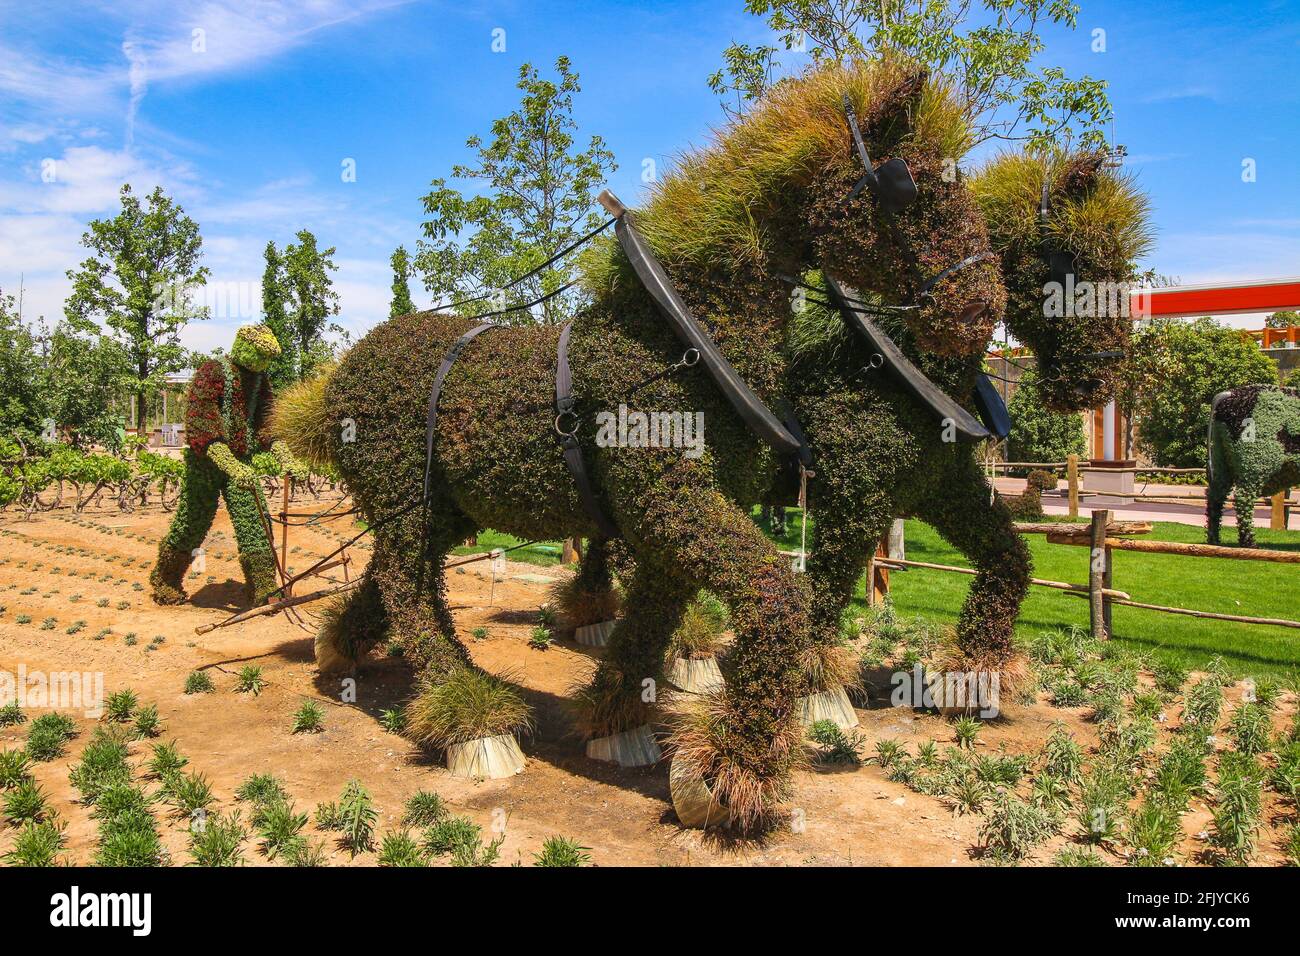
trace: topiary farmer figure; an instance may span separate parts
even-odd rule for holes
[[[216,514],[219,495],[224,497],[235,532],[249,600],[253,606],[263,604],[278,585],[273,547],[267,536],[262,515],[265,506],[254,470],[249,463],[254,453],[269,449],[290,475],[305,478],[306,469],[281,441],[272,442],[264,431],[272,395],[266,370],[282,351],[273,333],[266,325],[250,325],[239,328],[230,356],[206,361],[196,371],[187,396],[185,469],[176,514],[160,546],[158,562],[150,576],[154,600],[161,605],[184,602],[183,579]]]

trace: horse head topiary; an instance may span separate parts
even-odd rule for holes
[[[1008,298],[1006,317],[1008,331],[1035,353],[1039,391],[1044,402],[1055,411],[1073,411],[1097,407],[1112,399],[1133,323],[1128,306],[1128,285],[1135,280],[1135,263],[1149,250],[1152,239],[1149,202],[1132,177],[1107,167],[1105,153],[1060,151],[1047,154],[1004,153],[985,165],[973,179],[972,187],[982,207],[993,245],[1001,253]]]

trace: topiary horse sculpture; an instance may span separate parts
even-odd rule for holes
[[[1009,672],[1014,621],[1027,588],[1030,570],[1028,553],[1004,504],[994,501],[973,444],[946,441],[909,395],[885,375],[853,376],[866,358],[841,323],[816,309],[791,323],[794,380],[802,385],[794,403],[813,450],[817,476],[809,484],[809,499],[817,517],[808,569],[812,586],[815,641],[828,648],[839,642],[840,620],[868,560],[895,515],[911,515],[926,521],[971,561],[977,571],[958,621],[955,652],[947,663],[954,670]],[[1073,411],[1103,403],[1112,396],[1131,321],[1127,315],[1048,307],[1052,294],[1068,294],[1084,283],[1130,281],[1134,262],[1149,246],[1148,203],[1129,178],[1108,170],[1097,153],[1041,157],[1005,154],[986,166],[971,183],[1000,261],[1007,294],[1006,322],[1009,332],[1035,352],[1045,402],[1056,411]],[[973,336],[939,351],[901,322],[881,320],[908,356],[949,394],[979,405],[978,379],[990,336]]]
[[[634,224],[726,364],[689,368],[680,340],[661,312],[664,290],[648,289],[628,244],[603,243],[583,264],[592,301],[567,328],[520,326],[483,330],[440,377],[440,361],[475,324],[467,318],[424,313],[395,318],[371,330],[326,379],[281,402],[280,434],[307,459],[334,461],[375,533],[375,550],[365,580],[339,617],[368,643],[388,636],[433,678],[473,664],[455,634],[440,565],[450,549],[485,526],[528,538],[620,536],[636,559],[622,618],[592,684],[581,694],[589,734],[606,737],[640,729],[652,721],[665,648],[689,600],[704,586],[727,603],[736,634],[725,689],[700,721],[677,729],[678,758],[743,829],[762,823],[787,791],[790,772],[803,758],[794,700],[808,689],[807,660],[812,647],[809,591],[748,516],[746,505],[762,497],[782,455],[799,451],[800,442],[766,410],[806,392],[785,352],[791,292],[783,277],[802,275],[814,263],[833,263],[837,280],[907,304],[905,328],[938,364],[976,362],[1001,312],[1004,295],[979,212],[963,183],[944,175],[946,157],[961,154],[966,134],[960,111],[941,85],[899,65],[824,69],[781,85],[765,103],[661,182]],[[707,428],[702,452],[597,441],[595,418],[634,399],[637,407],[671,415],[699,415]],[[899,406],[891,429],[910,429],[943,446],[941,424],[889,395],[875,404]],[[867,185],[842,104],[846,96],[878,160]],[[746,383],[754,401],[742,408],[726,398],[726,371]],[[920,193],[882,219],[881,208],[906,195],[908,166]],[[559,350],[565,351],[574,400],[557,403],[566,375],[557,373]],[[565,463],[576,448],[585,464],[586,493]],[[431,445],[425,446],[435,378],[442,379]]]
[[[1230,492],[1234,495],[1239,544],[1244,547],[1255,547],[1254,516],[1256,501],[1300,484],[1300,389],[1252,385],[1218,393],[1212,403],[1208,440],[1207,539],[1210,544],[1219,544],[1223,507]]]

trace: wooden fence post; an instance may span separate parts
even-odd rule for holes
[[[1286,530],[1286,519],[1285,498],[1288,491],[1282,490],[1271,497],[1271,529],[1276,531],[1281,530]]]
[[[1067,474],[1069,509],[1069,518],[1078,519],[1079,497],[1078,470],[1078,454],[1069,454],[1067,458]]]
[[[1105,544],[1110,510],[1094,509],[1091,515],[1089,566],[1090,627],[1092,638],[1102,641],[1109,638],[1110,603],[1103,590],[1111,585],[1110,549]]]
[[[873,607],[879,606],[887,596],[889,591],[889,569],[877,563],[876,558],[889,558],[888,545],[889,537],[887,533],[879,543],[876,550],[868,562],[866,578],[866,594],[868,606]]]

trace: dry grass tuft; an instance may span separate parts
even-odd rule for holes
[[[294,384],[277,395],[270,414],[270,429],[275,438],[285,441],[296,456],[317,471],[324,472],[332,471],[339,435],[338,421],[326,402],[326,390],[330,376],[337,364],[331,362],[313,377]]]
[[[323,674],[333,674],[350,672],[354,669],[361,654],[358,637],[345,626],[344,617],[351,595],[340,594],[327,601],[322,607],[319,618],[319,628],[315,640],[315,657],[318,669]]]
[[[668,263],[693,263],[721,270],[763,260],[768,242],[760,223],[770,214],[787,206],[791,196],[837,165],[852,161],[842,97],[847,93],[865,129],[872,133],[872,157],[876,162],[915,148],[941,156],[962,156],[970,144],[969,126],[962,108],[943,79],[926,76],[911,64],[886,60],[845,64],[824,64],[777,84],[751,112],[715,132],[712,143],[681,156],[675,170],[657,181],[650,202],[636,213],[636,221],[656,254]],[[614,242],[604,242],[580,261],[585,283],[592,292],[607,290],[618,282],[622,267]],[[906,124],[883,119],[906,102]]]
[[[670,717],[669,755],[682,772],[699,777],[706,783],[719,803],[729,811],[733,823],[744,833],[770,826],[790,792],[790,773],[805,766],[808,760],[802,730],[791,714],[776,730],[764,752],[743,758],[730,748],[750,746],[732,726],[735,719],[727,691],[681,703]]]
[[[1054,243],[1093,262],[1127,264],[1141,259],[1150,249],[1154,238],[1150,227],[1150,198],[1138,188],[1132,174],[1098,166],[1099,158],[1094,154],[1055,154],[1048,157],[1007,151],[995,157],[970,180],[972,190],[983,210],[992,241],[998,249],[1014,242],[1038,243],[1041,229]],[[1039,217],[1045,175],[1052,185],[1048,220],[1044,229]],[[1079,190],[1076,183],[1092,180],[1086,189]]]
[[[614,619],[619,613],[621,602],[617,589],[593,591],[584,587],[580,577],[576,574],[556,581],[548,589],[548,602],[556,609],[558,629],[569,634],[577,628]]]
[[[843,687],[853,694],[862,692],[862,676],[859,658],[851,648],[837,644],[818,643],[807,648],[800,656],[800,669],[807,679],[810,693],[817,693]]]
[[[671,637],[666,657],[670,661],[680,658],[687,659],[697,659],[714,656],[721,647],[723,637],[728,625],[728,613],[725,605],[709,592],[702,590],[687,606],[679,625]]]
[[[426,676],[414,698],[406,704],[406,736],[421,744],[441,748],[486,737],[530,731],[532,727],[531,711],[513,687],[499,677],[468,667],[461,667],[439,681]]]
[[[642,701],[639,681],[629,682],[624,675],[611,669],[602,667],[590,683],[574,686],[566,697],[573,715],[576,732],[584,739],[597,739],[626,731],[651,722],[655,708]]]

